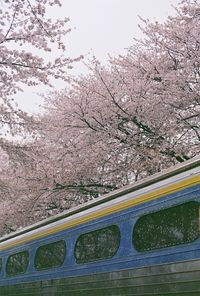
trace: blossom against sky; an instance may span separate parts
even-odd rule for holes
[[[106,63],[109,53],[111,56],[125,53],[124,49],[128,47],[134,42],[134,38],[142,38],[142,33],[138,27],[140,20],[138,16],[140,16],[145,19],[155,20],[162,22],[170,15],[175,14],[172,5],[176,6],[181,1],[177,0],[83,0],[62,0],[62,8],[56,10],[57,18],[62,18],[69,17],[70,19],[69,25],[72,29],[71,33],[66,35],[66,49],[69,57],[75,57],[83,54],[86,60],[95,56],[102,62]],[[47,90],[42,86],[40,87],[27,89],[22,93],[17,94],[15,98],[21,108],[31,113],[38,111],[38,106],[43,100],[36,94],[45,92]],[[79,63],[74,66],[72,73],[77,75],[85,73],[85,67]],[[57,84],[62,88],[65,88],[65,82]]]

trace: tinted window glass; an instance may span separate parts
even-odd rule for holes
[[[145,251],[177,245],[186,243],[191,242],[198,238],[199,234],[199,204],[196,202],[189,202],[184,204],[176,206],[146,215],[140,218],[136,223],[133,232],[133,243],[136,249],[141,252]]]
[[[79,263],[84,263],[113,257],[117,251],[119,247],[120,241],[120,232],[118,227],[114,225],[108,227],[87,233],[81,235],[77,240],[75,248],[75,254],[76,262]]]
[[[6,271],[7,275],[12,276],[10,275],[15,275],[23,273],[25,273],[28,267],[29,259],[29,255],[28,251],[24,251],[12,255],[8,257],[6,265]]]
[[[61,240],[56,242],[41,246],[37,249],[35,257],[35,268],[38,270],[43,269],[47,269],[55,267],[58,267],[62,265],[64,261],[66,253],[66,246],[65,241]]]

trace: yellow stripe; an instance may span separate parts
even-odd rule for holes
[[[41,230],[39,233],[35,233],[28,236],[28,235],[23,238],[20,238],[15,241],[8,242],[0,246],[0,251],[35,240],[58,232],[79,225],[107,215],[115,213],[129,208],[145,202],[153,200],[178,191],[198,184],[200,183],[200,176],[196,176],[188,179],[161,189],[149,193],[127,201],[121,202],[120,203],[94,213],[88,214],[86,215],[71,221],[69,221],[60,225],[54,226],[50,229],[45,230]]]

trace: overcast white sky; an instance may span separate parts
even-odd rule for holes
[[[133,43],[133,37],[140,37],[141,33],[138,27],[139,20],[138,15],[146,19],[162,21],[175,12],[171,5],[176,5],[181,1],[175,0],[63,0],[63,9],[70,18],[72,28],[76,27],[68,37],[69,38],[68,47],[70,53],[75,55],[84,54],[92,50],[93,53],[100,59],[105,60],[108,53],[117,54],[124,51],[122,50]]]
[[[69,24],[72,29],[72,32],[66,36],[66,42],[68,54],[69,56],[74,57],[84,54],[88,59],[94,55],[101,61],[106,62],[107,58],[107,54],[116,55],[124,52],[124,48],[129,47],[133,42],[134,37],[138,38],[142,37],[141,33],[138,27],[139,20],[138,15],[146,19],[155,20],[162,22],[170,15],[174,14],[174,10],[171,5],[177,6],[180,0],[62,0],[63,5],[62,8],[57,10],[57,18],[68,16],[71,20]],[[22,94],[20,93],[16,98],[20,107],[29,112],[36,112],[38,109],[37,105],[41,104],[41,100],[34,92],[42,92],[43,88],[41,86],[37,88],[27,90]],[[75,68],[75,73],[80,74],[84,71],[84,67],[79,66]]]

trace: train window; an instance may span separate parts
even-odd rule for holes
[[[39,270],[44,269],[48,269],[61,266],[63,263],[65,259],[66,253],[66,244],[64,240],[60,240],[52,243],[40,246],[37,250],[35,256],[35,260],[34,264],[36,269]]]
[[[191,242],[198,238],[199,234],[199,205],[196,201],[192,201],[183,204],[165,209],[145,215],[138,219],[135,225],[133,232],[133,243],[136,250],[140,252],[163,248],[182,244]]]
[[[29,255],[28,251],[24,251],[22,252],[16,253],[9,256],[6,263],[6,273],[8,276],[12,276],[17,275],[23,273],[25,273],[28,267],[29,261]]]
[[[112,225],[101,229],[80,235],[76,242],[75,249],[75,254],[76,262],[79,263],[85,263],[98,260],[105,259],[113,257],[116,253],[119,247],[120,241],[120,232],[119,228],[115,225]]]

